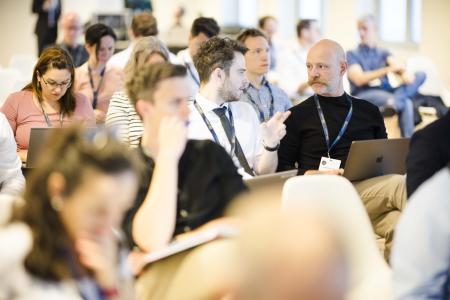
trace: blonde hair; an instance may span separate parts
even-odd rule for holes
[[[134,47],[131,55],[124,69],[125,77],[126,82],[128,82],[138,69],[142,67],[146,63],[150,56],[156,53],[161,55],[167,62],[169,57],[169,52],[165,45],[157,38],[152,36],[140,38]]]
[[[166,62],[164,63],[149,65],[145,65],[137,69],[136,72],[132,74],[126,84],[126,90],[131,102],[135,105],[139,99],[145,99],[153,102],[153,94],[157,87],[158,83],[166,79],[176,77],[182,77],[186,76],[186,68],[181,65],[174,65]]]

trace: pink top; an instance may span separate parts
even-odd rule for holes
[[[110,100],[115,92],[123,89],[124,82],[124,78],[123,71],[114,67],[108,67],[107,65],[104,75],[103,81],[101,85],[98,93],[97,104],[96,108],[106,114],[108,110]],[[91,103],[93,102],[93,90],[90,83],[90,79],[88,69],[88,64],[86,63],[76,69],[75,78],[75,84],[74,86],[75,90],[83,94],[88,98]]]
[[[31,128],[37,127],[40,128],[48,126],[41,108],[36,105],[33,100],[33,95],[31,91],[21,91],[10,94],[4,103],[0,111],[4,113],[8,120],[14,134],[18,150],[24,150],[28,149]],[[76,93],[75,96],[76,102],[76,106],[75,110],[71,116],[65,115],[63,121],[63,126],[67,126],[75,122],[80,121],[85,125],[91,127],[95,127],[95,116],[92,107],[86,98],[81,93]],[[60,127],[60,113],[49,113],[48,116],[52,125],[55,127]]]

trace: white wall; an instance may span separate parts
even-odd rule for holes
[[[0,47],[0,65],[4,67],[8,66],[10,58],[13,54],[32,54],[37,55],[37,47],[34,33],[34,25],[36,21],[36,17],[31,12],[31,0],[0,0],[0,35],[2,40],[2,44]]]

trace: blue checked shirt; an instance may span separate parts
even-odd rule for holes
[[[269,83],[264,76],[262,83],[261,89],[258,89],[250,83],[248,88],[242,96],[240,100],[248,103],[252,105],[255,110],[260,122],[268,121],[276,112],[284,112],[292,107],[292,103],[285,92],[276,86]],[[272,96],[274,101],[273,108],[273,114],[270,114],[270,110],[272,98]]]

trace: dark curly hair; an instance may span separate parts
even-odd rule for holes
[[[194,64],[198,72],[201,83],[208,83],[211,73],[217,68],[221,68],[228,74],[231,65],[235,57],[235,51],[245,55],[248,49],[236,41],[228,38],[214,37],[201,45],[197,53],[193,58]]]

